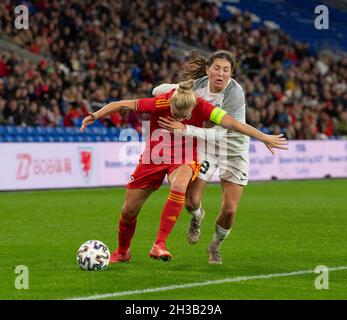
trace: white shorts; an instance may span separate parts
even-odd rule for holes
[[[219,167],[219,178],[236,184],[243,185],[247,185],[248,183],[249,166],[248,155],[242,155],[228,156],[227,161],[219,162],[217,157],[211,154],[205,154],[201,160],[202,164],[198,177],[199,178],[209,182]]]

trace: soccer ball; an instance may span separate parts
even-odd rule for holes
[[[110,253],[108,248],[105,244],[100,241],[96,240],[89,240],[82,244],[78,250],[76,255],[77,261],[80,267],[84,270],[97,271],[106,269],[109,263]]]

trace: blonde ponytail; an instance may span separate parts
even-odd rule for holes
[[[175,114],[178,118],[179,117],[185,118],[191,111],[195,106],[196,104],[196,96],[193,90],[194,84],[194,80],[190,79],[189,80],[182,82],[179,83],[179,87],[177,88],[175,93],[171,96],[170,103],[173,108],[174,108]]]
[[[192,90],[194,85],[194,80],[192,79],[188,79],[190,80],[184,81],[179,83],[179,86],[177,90],[180,94],[190,94]]]

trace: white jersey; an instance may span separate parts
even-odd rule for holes
[[[194,90],[198,96],[209,102],[215,106],[221,108],[227,112],[233,117],[242,123],[246,123],[246,108],[244,92],[242,88],[234,79],[230,79],[229,83],[224,90],[218,93],[211,93],[209,83],[208,77],[206,76],[195,81]],[[216,141],[216,150],[219,154],[223,151],[226,151],[228,155],[233,156],[243,154],[248,156],[249,142],[249,137],[234,131],[226,129],[220,126],[215,126],[215,130],[221,130],[227,134],[222,135],[222,139]],[[218,151],[218,144],[221,148],[224,144],[228,149]]]
[[[198,144],[198,151],[199,157],[203,164],[199,177],[207,181],[211,179],[218,167],[220,170],[220,177],[226,180],[239,184],[246,185],[248,181],[248,163],[249,137],[240,133],[216,125],[212,128],[198,128],[193,126],[187,125],[186,135],[197,137],[201,139]],[[223,109],[240,122],[246,123],[246,108],[245,97],[243,89],[234,79],[230,79],[224,90],[218,93],[214,93],[210,92],[209,80],[207,76],[195,80],[194,89],[197,95],[215,106]],[[153,90],[153,96],[168,91],[178,87],[178,84],[164,84],[157,87]],[[202,140],[206,141],[203,145]]]

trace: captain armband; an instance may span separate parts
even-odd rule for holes
[[[220,108],[216,107],[216,109],[215,107],[211,113],[210,117],[210,121],[218,125],[220,124],[222,119],[227,112],[223,110]]]

